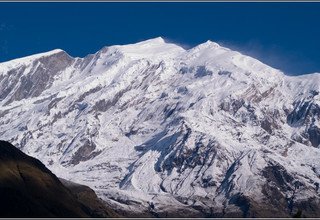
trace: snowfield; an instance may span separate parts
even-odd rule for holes
[[[96,53],[82,58],[73,58],[61,49],[6,62],[0,64],[0,137],[14,144],[26,153],[39,159],[59,177],[90,186],[104,200],[116,209],[144,216],[166,217],[170,216],[225,217],[289,217],[301,210],[308,217],[320,217],[320,201],[319,191],[320,177],[320,73],[298,76],[289,76],[252,58],[209,41],[188,50],[164,41],[161,37],[133,44],[105,47]]]

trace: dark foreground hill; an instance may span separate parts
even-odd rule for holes
[[[48,169],[38,160],[27,155],[22,152],[9,143],[4,141],[0,141],[0,217],[117,217],[117,215],[102,204],[94,192],[88,187],[63,180],[65,185]]]

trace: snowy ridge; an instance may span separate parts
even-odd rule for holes
[[[252,58],[209,41],[188,50],[166,42],[160,37],[135,44],[110,46],[84,58],[72,58],[61,49],[0,64],[0,133],[2,138],[11,142],[27,153],[39,159],[59,176],[89,185],[106,201],[117,208],[150,216],[164,216],[169,213],[181,213],[177,216],[200,216],[226,217],[230,216],[283,217],[291,216],[301,209],[310,216],[319,216],[318,212],[304,209],[303,202],[311,200],[310,207],[318,211],[320,166],[319,158],[320,154],[320,77],[319,73],[296,77],[291,77]],[[274,197],[280,202],[275,204]],[[278,212],[279,206],[284,211]]]
[[[157,38],[144,41],[134,44],[119,46],[113,46],[119,49],[122,53],[134,59],[140,59],[144,58],[151,59],[160,59],[158,60],[169,58],[173,58],[185,51],[184,49],[179,46],[170,43],[166,43],[163,38],[159,37]]]

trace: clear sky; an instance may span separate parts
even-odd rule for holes
[[[186,48],[211,40],[256,58],[267,64],[292,75],[316,72],[320,72],[320,2],[310,3],[258,3],[235,3],[230,2],[214,3],[186,3],[144,2],[136,3],[115,2],[77,3],[10,3],[0,2],[0,62],[58,48],[65,50],[72,56],[82,57],[90,53],[94,53],[103,47],[108,45],[132,43],[160,36],[169,41],[177,43]]]

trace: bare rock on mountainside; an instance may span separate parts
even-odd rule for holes
[[[4,141],[0,141],[0,217],[89,217],[117,217],[118,215],[103,205],[92,190],[88,187],[70,183],[66,184],[62,184],[57,177],[38,160],[28,156],[9,143]],[[73,185],[77,185],[76,189]]]
[[[86,212],[92,217],[114,218],[121,217],[121,215],[110,208],[106,205],[104,201],[100,199],[90,187],[73,182],[60,178],[59,179],[65,187],[69,189],[71,192],[82,205],[86,207]]]

